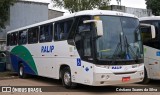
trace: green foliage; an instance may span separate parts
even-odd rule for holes
[[[8,20],[9,16],[9,11],[10,5],[13,5],[16,0],[0,0],[0,29],[5,28],[5,22]]]
[[[51,0],[54,2],[54,6],[57,7],[62,7],[69,10],[69,11],[73,13],[74,12],[80,11],[83,10],[90,10],[95,8],[102,9],[107,9],[110,2],[110,0]]]
[[[157,16],[160,16],[160,0],[146,0],[147,9],[151,9],[153,14]]]

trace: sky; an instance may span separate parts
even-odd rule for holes
[[[127,7],[141,8],[146,9],[146,7],[145,0],[121,0],[121,5],[123,5]],[[111,5],[115,5],[116,4],[117,6],[117,0],[111,0]]]
[[[145,0],[121,0],[121,5],[123,6],[137,8],[141,8],[146,9],[146,7]],[[51,3],[49,6],[49,8],[61,11],[68,13],[70,13],[68,11],[62,8],[62,9],[57,8],[53,8],[53,6]],[[31,1],[44,2],[50,3],[51,1],[52,0],[24,0],[27,1]],[[113,5],[117,5],[117,0],[111,0],[110,4]]]

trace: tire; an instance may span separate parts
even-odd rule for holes
[[[21,63],[19,67],[19,73],[18,71],[19,78],[23,78],[23,79],[27,78],[27,73],[26,75],[24,71],[24,67]]]
[[[69,67],[64,68],[62,71],[62,75],[61,73],[62,77],[62,83],[64,87],[68,89],[75,88],[76,88],[77,84],[72,82],[71,77],[71,72]]]
[[[148,74],[146,68],[144,68],[144,78],[142,82],[144,84],[148,84],[150,81],[149,77],[148,79]]]

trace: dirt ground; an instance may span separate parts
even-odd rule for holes
[[[40,92],[28,93],[24,92],[24,93],[15,92],[0,92],[0,93],[0,95],[95,95],[93,94],[100,95],[134,95],[159,95],[160,92],[117,92],[116,89],[123,88],[127,86],[128,87],[139,87],[144,86],[149,87],[153,87],[157,86],[160,87],[160,82],[158,81],[152,81],[148,84],[146,85],[138,84],[127,84],[112,86],[98,87],[94,87],[90,86],[80,85],[75,89],[66,89],[62,86],[61,81],[48,78],[33,76],[28,77],[30,78],[24,79],[20,79],[16,73],[14,73],[7,71],[9,72],[0,72],[0,87],[6,87],[7,86],[15,87],[19,86],[24,88],[25,87],[33,87],[33,86],[45,88],[46,87],[48,87],[48,89],[51,89],[47,92]],[[1,88],[0,89],[0,90],[1,91]]]

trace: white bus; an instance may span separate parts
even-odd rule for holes
[[[151,30],[151,28],[143,27],[142,28],[142,35],[144,47],[144,56],[145,72],[145,76],[143,82],[143,83],[147,83],[151,80],[149,79],[153,79],[155,80],[160,79],[160,16],[153,16],[151,17],[143,17],[138,19],[140,19],[140,23],[143,24],[147,24],[155,27],[155,34],[156,34],[154,38],[150,37],[152,36],[151,33],[152,28]]]
[[[29,74],[52,78],[57,79],[62,79],[62,83],[66,88],[70,88],[75,87],[77,83],[86,85],[97,86],[102,86],[129,83],[139,82],[143,80],[144,76],[143,51],[143,46],[141,42],[141,38],[139,28],[139,22],[138,18],[133,15],[125,13],[111,11],[93,10],[87,10],[68,15],[49,20],[7,32],[7,48],[10,53],[12,65],[14,70],[18,73],[21,78],[25,78],[26,75]]]

